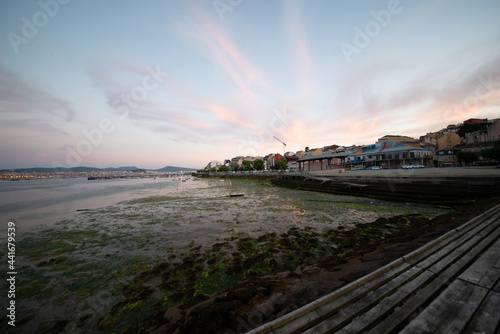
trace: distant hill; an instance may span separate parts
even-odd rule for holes
[[[139,168],[134,166],[127,166],[123,167],[119,167],[115,168],[111,167],[100,169],[103,171],[132,171],[139,170]]]
[[[7,172],[12,171],[21,173],[22,172],[36,172],[43,173],[66,172],[84,172],[107,171],[133,171],[137,172],[149,170],[151,171],[168,172],[190,171],[194,171],[197,169],[190,168],[167,166],[160,169],[155,170],[149,169],[141,169],[135,166],[113,167],[101,168],[80,166],[78,167],[69,168],[59,167],[54,168],[38,167],[31,168],[11,169],[5,169],[0,172]]]
[[[178,167],[171,166],[167,166],[160,169],[155,170],[155,171],[164,172],[171,172],[188,171],[195,171],[197,170],[192,168]]]

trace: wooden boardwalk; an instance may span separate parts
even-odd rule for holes
[[[252,334],[261,333],[421,333],[500,333],[500,204],[493,208],[417,250],[342,288],[286,315],[248,332]]]

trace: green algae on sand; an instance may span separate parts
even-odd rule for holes
[[[43,330],[62,329],[66,331],[119,332],[150,316],[152,309],[159,312],[173,305],[188,307],[205,299],[212,293],[225,288],[245,278],[266,275],[311,263],[327,268],[343,261],[343,257],[356,245],[375,245],[405,229],[414,220],[424,222],[426,218],[443,213],[445,209],[426,205],[398,204],[357,197],[339,196],[277,188],[264,182],[232,180],[197,189],[185,189],[172,196],[147,197],[121,203],[116,206],[78,212],[74,221],[66,221],[38,232],[26,233],[18,243],[19,271],[23,273],[18,286],[20,293],[19,302],[27,306],[21,316],[19,331],[34,329]],[[226,197],[231,192],[244,192],[247,196],[236,198]],[[389,222],[382,221],[395,216],[407,217]]]

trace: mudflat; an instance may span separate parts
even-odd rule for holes
[[[24,233],[18,243],[19,285],[18,305],[22,311],[15,330],[19,332],[47,331],[58,332],[144,332],[148,331],[190,333],[203,332],[246,331],[305,304],[389,262],[395,257],[408,252],[487,207],[488,203],[456,209],[420,204],[387,202],[361,197],[342,196],[280,188],[263,181],[229,180],[201,180],[204,186],[180,188],[167,196],[146,197],[123,202],[117,205],[92,210],[80,209],[74,219]],[[229,197],[235,191],[245,196]]]
[[[162,333],[243,333],[282,316],[319,298],[415,250],[445,233],[457,227],[499,203],[500,199],[496,198],[471,204],[430,219],[409,215],[397,216],[389,218],[380,218],[373,222],[336,234],[337,245],[342,244],[337,253],[329,255],[314,263],[299,265],[293,269],[270,275],[250,278],[210,296],[207,300],[193,305],[182,305],[170,308],[163,316],[163,324],[153,332],[157,334]],[[401,227],[402,222],[407,226],[389,234],[386,238],[375,238],[391,226]],[[288,234],[288,238],[307,239],[307,236],[292,232]]]

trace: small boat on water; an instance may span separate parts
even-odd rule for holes
[[[230,193],[229,196],[232,197],[244,196],[244,193],[232,192],[234,193]]]

